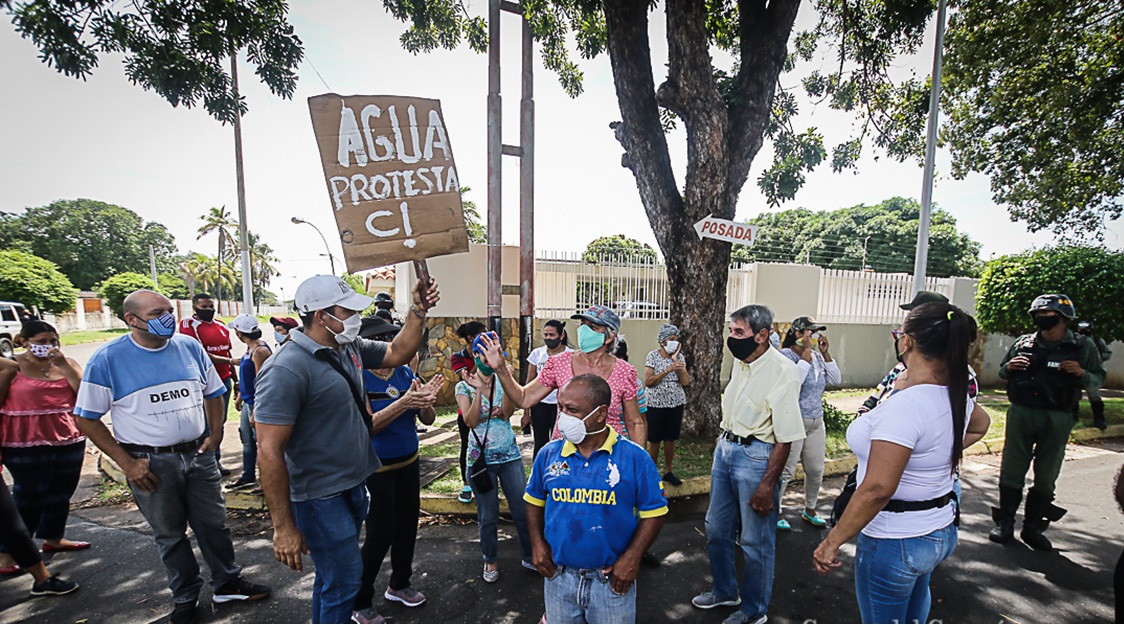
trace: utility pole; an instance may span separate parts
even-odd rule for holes
[[[148,247],[150,265],[150,269],[151,277],[155,287],[158,289],[158,280],[154,253],[154,249],[153,245],[149,244]]]
[[[243,307],[243,314],[253,314],[254,308],[252,280],[252,268],[249,247],[246,208],[241,125],[241,111],[237,109],[234,124],[236,171],[242,275]],[[231,65],[232,85],[235,97],[239,95],[237,67],[237,50],[232,50],[231,57]]]
[[[520,157],[520,299],[519,354],[520,362],[525,362],[534,339],[534,157],[533,36],[522,4],[505,0],[489,0],[489,52],[487,108],[488,210],[488,250],[487,311],[489,327],[500,335],[502,325],[502,156]],[[523,16],[522,31],[520,126],[520,145],[503,145],[500,51],[500,20],[503,11]],[[521,366],[521,379],[525,382],[526,368]]]
[[[940,98],[944,35],[945,31],[946,0],[939,0],[937,28],[934,50],[933,70],[929,108],[921,206],[913,279],[913,291],[914,295],[925,288],[931,217],[932,191]]]

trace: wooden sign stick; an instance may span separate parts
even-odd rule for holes
[[[427,292],[429,288],[431,279],[428,268],[427,260],[423,259],[413,261],[415,271],[425,290]]]

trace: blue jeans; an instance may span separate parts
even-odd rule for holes
[[[710,500],[705,522],[707,538],[707,548],[712,577],[712,593],[720,600],[742,599],[741,610],[752,619],[765,615],[771,598],[774,573],[776,526],[780,504],[779,483],[773,487],[773,509],[767,516],[760,516],[751,507],[749,502],[761,483],[774,445],[758,441],[743,445],[720,438],[717,442],[712,468]],[[735,538],[744,552],[745,566],[739,594],[735,568]]]
[[[312,623],[349,623],[353,606],[360,587],[363,568],[359,545],[360,530],[369,508],[370,499],[364,483],[327,498],[292,503],[293,520],[303,535],[315,567],[315,577],[311,607]]]
[[[195,601],[203,584],[196,559],[186,532],[189,523],[212,575],[212,584],[216,589],[240,575],[241,568],[236,564],[231,532],[226,523],[226,511],[217,463],[212,454],[200,454],[193,450],[183,453],[132,453],[132,457],[148,459],[150,471],[160,480],[155,491],[145,492],[130,485],[136,504],[151,527],[175,602],[179,603]]]
[[[243,465],[241,482],[255,482],[257,451],[256,430],[250,422],[253,406],[244,403],[241,411],[239,432],[242,445],[242,461]]]
[[[521,458],[497,465],[488,465],[488,470],[493,478],[499,481],[499,486],[486,493],[479,493],[473,485],[478,511],[478,522],[481,547],[484,561],[488,563],[495,562],[498,556],[498,549],[499,487],[502,487],[518,535],[522,559],[529,562],[533,558],[527,526],[523,496],[526,484],[526,478]]]
[[[611,624],[636,622],[636,582],[632,584],[624,595],[616,593],[609,584],[609,579],[601,569],[576,569],[558,566],[556,576],[544,580],[544,595],[547,623],[602,623]]]
[[[928,618],[931,601],[929,584],[932,571],[953,552],[957,544],[958,532],[955,525],[950,525],[924,536],[904,539],[879,539],[860,534],[858,539],[855,560],[855,576],[856,592],[863,623],[925,623]]]

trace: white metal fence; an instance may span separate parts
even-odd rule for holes
[[[826,323],[898,323],[904,316],[899,304],[912,300],[912,274],[887,274],[871,272],[823,269],[820,281],[819,309],[817,320]],[[926,281],[926,290],[937,292],[952,298],[952,279],[929,277]]]
[[[610,307],[625,319],[667,319],[669,315],[668,283],[665,266],[657,259],[583,258],[583,254],[575,252],[543,252],[535,263],[536,315],[541,318],[566,317],[591,305],[598,304]],[[893,323],[901,320],[902,312],[898,305],[912,298],[912,277],[908,274],[887,274],[870,272],[821,269],[818,278],[818,302],[817,319],[826,323]],[[767,302],[772,295],[758,292],[758,264],[731,265],[727,290],[727,313],[749,302]],[[953,279],[929,277],[925,288],[953,298]],[[786,285],[792,288],[816,289],[813,281],[805,285]]]

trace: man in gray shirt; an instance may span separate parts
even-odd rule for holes
[[[361,312],[373,303],[373,298],[356,293],[340,277],[321,275],[307,279],[298,288],[294,300],[304,328],[290,332],[290,340],[265,362],[256,379],[255,415],[262,483],[274,528],[274,549],[277,560],[298,571],[303,570],[302,554],[309,554],[317,567],[312,600],[312,623],[347,623],[363,574],[358,535],[370,503],[365,481],[380,465],[370,441],[371,418],[366,406],[362,371],[366,368],[392,368],[408,363],[426,338],[425,314],[440,299],[433,279],[426,289],[418,280],[406,324],[391,344],[358,338]]]

